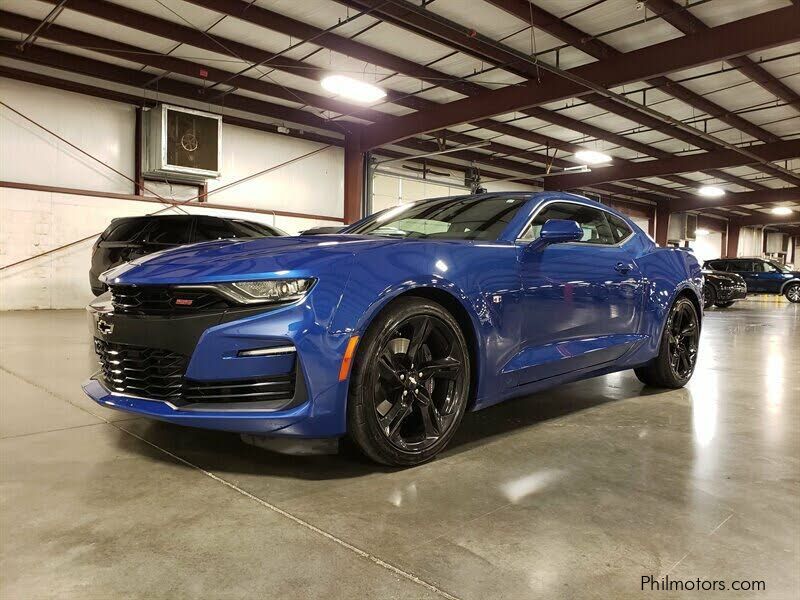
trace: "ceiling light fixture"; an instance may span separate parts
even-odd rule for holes
[[[771,212],[776,215],[787,215],[792,214],[793,210],[787,207],[774,207]]]
[[[612,157],[604,153],[592,150],[580,150],[574,153],[575,160],[576,159],[584,164],[589,165],[608,163],[612,161]]]
[[[709,198],[717,198],[726,194],[725,190],[719,187],[710,185],[703,185],[698,190],[698,195]]]
[[[369,83],[341,75],[330,75],[325,77],[321,80],[321,84],[324,89],[332,93],[357,102],[366,103],[371,103],[386,97],[386,92],[380,88]]]

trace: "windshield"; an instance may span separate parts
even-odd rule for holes
[[[528,201],[526,196],[500,196],[486,198],[462,197],[434,199],[400,206],[378,213],[368,220],[346,233],[398,238],[424,238],[478,240],[496,240],[521,207]]]
[[[787,267],[771,261],[767,261],[767,263],[775,268],[780,272],[785,273],[789,273],[790,269]]]

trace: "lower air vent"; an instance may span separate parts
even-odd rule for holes
[[[190,380],[184,376],[189,363],[186,356],[165,350],[110,343],[95,338],[95,350],[98,356],[101,369],[100,378],[109,390],[116,393],[169,402],[177,406],[201,403],[205,404],[273,401],[277,402],[293,400],[295,392],[295,373],[254,379],[218,381],[214,382]]]

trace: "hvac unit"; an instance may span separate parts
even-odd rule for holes
[[[698,218],[696,214],[681,213],[679,214],[673,214],[670,218],[668,234],[669,241],[676,242],[686,240],[692,241],[696,239],[696,233]]]
[[[145,145],[143,174],[153,177],[199,182],[220,176],[222,116],[164,104],[160,104],[145,113],[144,128]]]

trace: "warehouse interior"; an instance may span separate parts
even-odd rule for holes
[[[99,407],[80,390],[97,363],[84,308],[94,299],[87,277],[99,236],[115,219],[156,214],[206,216],[265,224],[294,236],[313,228],[343,228],[367,215],[426,199],[482,192],[570,191],[624,213],[660,246],[689,249],[699,260],[755,258],[794,272],[800,270],[800,2],[792,0],[4,0],[0,5],[0,523],[0,596],[11,598],[341,597],[412,598],[628,598],[657,590],[643,579],[741,580],[740,597],[789,598],[800,588],[800,307],[783,294],[755,293],[725,309],[712,306],[705,311],[699,363],[688,387],[669,391],[646,388],[628,371],[573,383],[467,415],[451,446],[433,462],[405,470],[369,464],[343,440],[332,453],[296,443],[270,449],[243,443],[238,435],[171,425]],[[214,143],[212,176],[178,175],[158,166],[167,111],[205,117]],[[331,74],[364,83],[384,94],[365,103],[319,84]],[[178,133],[178,141],[189,152],[209,141]]]

